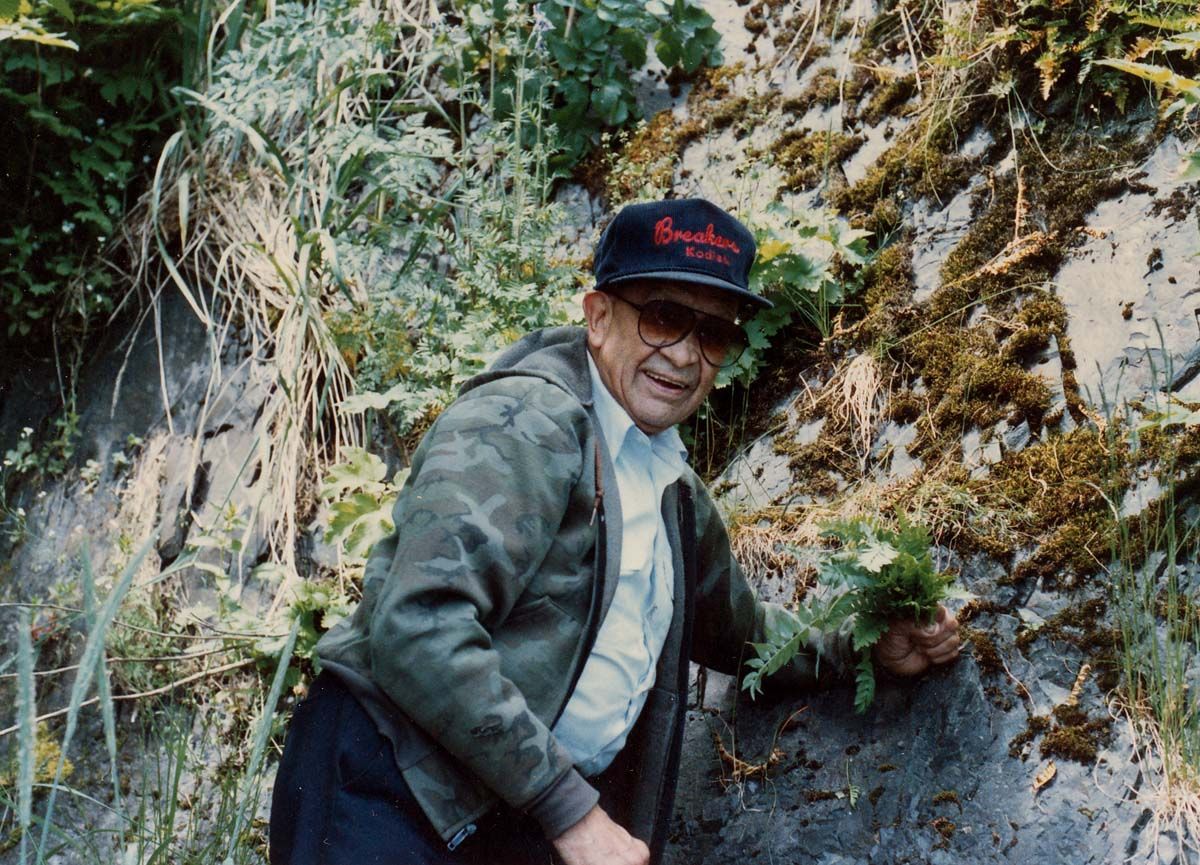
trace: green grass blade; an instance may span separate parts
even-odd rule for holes
[[[107,631],[115,617],[119,607],[130,587],[134,576],[155,542],[155,537],[151,536],[127,565],[101,610],[87,638],[71,693],[66,720],[66,726],[53,782],[55,788],[51,789],[47,802],[39,849],[38,863],[41,863],[53,820],[53,810],[65,763],[78,722],[79,711],[91,686],[91,681],[104,648]],[[85,572],[90,567],[89,554],[84,550]]]
[[[245,775],[245,783],[237,805],[237,813],[226,856],[226,862],[231,863],[247,818],[247,807],[257,803],[257,794],[251,797],[251,789],[259,783],[258,773],[272,725],[276,706],[281,695],[300,627],[300,618],[296,617],[280,656],[270,691],[264,704],[262,716],[257,727],[250,760]]]
[[[117,813],[124,823],[122,798],[118,775],[118,761],[116,737],[115,717],[107,666],[106,653],[101,651],[96,670],[98,693],[101,708],[107,754],[110,762],[110,775],[114,797],[113,801]],[[85,556],[83,563],[83,596],[85,616],[88,633],[95,629],[95,583],[90,558]]]
[[[30,611],[26,609],[21,612],[18,624],[18,637],[17,658],[18,668],[17,721],[19,726],[18,735],[18,821],[20,829],[20,847],[19,862],[24,865],[28,862],[28,837],[32,819],[32,792],[33,786],[36,737],[36,710]]]

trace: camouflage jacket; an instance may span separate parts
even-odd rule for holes
[[[571,758],[550,732],[572,689],[615,589],[621,555],[620,505],[608,449],[598,445],[583,329],[558,328],[532,333],[506,352],[489,371],[471,380],[424,437],[394,511],[394,533],[375,547],[366,566],[362,600],[353,614],[327,633],[316,648],[322,664],[345,681],[393,744],[398,766],[437,831],[452,844],[474,830],[474,821],[501,800],[534,816],[553,839],[596,804],[598,791],[573,768]],[[675,616],[659,664],[655,686],[622,754],[605,775],[625,809],[624,824],[657,849],[671,804],[681,737],[689,660],[735,674],[748,640],[761,640],[767,618],[787,613],[756,600],[731,554],[724,526],[701,482],[690,472],[665,492],[663,507],[676,566]],[[778,678],[812,681],[813,661],[805,655]],[[604,531],[596,519],[597,465],[601,473]],[[840,666],[835,656],[822,661],[825,670]]]

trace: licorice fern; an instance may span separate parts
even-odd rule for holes
[[[942,601],[952,597],[969,597],[968,593],[952,588],[953,576],[938,571],[933,563],[929,531],[901,516],[895,529],[865,517],[827,523],[822,535],[840,541],[840,549],[824,554],[819,571],[819,581],[831,590],[828,598],[815,598],[792,618],[769,622],[766,642],[751,644],[756,655],[745,663],[751,672],[745,676],[741,687],[755,697],[762,689],[762,680],[786,666],[820,634],[841,631],[849,620],[851,646],[858,658],[855,667],[855,710],[863,714],[873,701],[875,692],[874,648],[895,618],[931,621]]]

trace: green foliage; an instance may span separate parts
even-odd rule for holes
[[[121,298],[112,268],[97,257],[138,195],[170,118],[169,88],[179,79],[182,53],[178,29],[183,17],[176,5],[140,0],[21,0],[17,9],[0,9],[0,112],[10,121],[0,126],[0,143],[9,170],[0,173],[0,200],[7,202],[6,230],[0,238],[0,325],[10,337],[27,335],[56,316],[78,327],[92,315],[111,310]]]
[[[1195,29],[1200,23],[1193,3],[1176,0],[1151,0],[1145,3],[1122,0],[1023,0],[1005,14],[1002,26],[993,34],[993,40],[1009,47],[1011,67],[1016,71],[1018,90],[1034,89],[1044,101],[1061,92],[1071,93],[1076,105],[1106,101],[1124,113],[1130,94],[1129,79],[1118,71],[1120,62],[1135,61],[1162,51],[1160,39],[1163,30]]]
[[[325,537],[326,543],[337,543],[345,555],[355,559],[365,558],[374,544],[392,532],[391,513],[408,470],[397,473],[397,477],[390,483],[385,480],[386,467],[378,457],[364,449],[352,448],[346,453],[347,460],[332,467],[320,492],[320,497],[329,504],[331,515]]]
[[[73,409],[68,409],[49,423],[49,428],[40,444],[32,427],[24,427],[14,448],[8,449],[5,453],[0,472],[0,480],[5,486],[14,479],[39,475],[51,477],[60,477],[67,471],[74,457],[79,431],[79,417]]]
[[[874,699],[875,681],[872,651],[894,619],[931,621],[940,603],[951,597],[970,597],[966,593],[952,588],[953,577],[934,568],[929,531],[901,516],[895,529],[865,517],[827,523],[822,535],[840,541],[840,548],[823,556],[819,580],[829,591],[820,597],[810,598],[807,609],[799,610],[794,619],[768,623],[767,642],[753,645],[756,657],[745,662],[752,672],[744,677],[742,687],[753,696],[761,690],[762,679],[785,666],[819,634],[844,631],[848,626],[851,648],[857,653],[855,710],[863,714]]]
[[[549,0],[538,5],[534,18],[520,23],[539,59],[538,74],[524,80],[529,93],[545,89],[552,110],[548,121],[554,124],[561,153],[555,162],[561,167],[570,168],[599,141],[599,132],[606,127],[621,127],[642,117],[633,89],[631,73],[646,65],[648,39],[663,66],[691,73],[704,64],[715,66],[721,64],[720,39],[710,15],[689,0],[649,0]],[[521,13],[515,4],[496,0],[490,13],[480,4],[469,5],[463,15],[464,27],[472,39],[464,48],[462,68],[485,76],[515,79],[513,62],[506,52],[496,52],[496,33],[504,33]],[[498,103],[497,119],[507,115],[512,98]],[[515,90],[511,84],[501,84],[501,89]]]
[[[745,326],[750,340],[748,349],[736,364],[722,370],[718,378],[718,387],[734,381],[748,383],[757,377],[763,366],[765,352],[772,338],[798,316],[825,337],[831,333],[833,311],[860,289],[862,268],[867,264],[866,239],[871,232],[851,228],[845,220],[826,212],[792,212],[777,201],[750,218],[759,251],[750,274],[751,289],[774,300],[775,308],[757,313]]]
[[[930,622],[939,604],[951,594],[952,576],[935,570],[932,558],[930,534],[924,526],[909,523],[902,515],[895,530],[865,518],[834,521],[825,527],[822,535],[841,541],[841,548],[827,558],[821,570],[821,581],[836,589],[845,589],[854,596],[853,611],[856,617],[853,635],[854,649],[872,647],[894,617]]]
[[[751,644],[756,656],[748,659],[744,665],[752,671],[743,678],[742,689],[747,690],[752,699],[762,692],[762,682],[764,678],[773,674],[786,665],[807,646],[823,621],[818,613],[811,607],[799,609],[794,615],[781,617],[778,621],[770,623],[767,642]]]

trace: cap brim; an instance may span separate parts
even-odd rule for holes
[[[659,280],[708,286],[734,295],[740,300],[762,309],[770,309],[775,306],[770,300],[741,288],[732,283],[709,274],[678,270],[663,270],[617,276],[595,286],[597,291],[606,287],[644,280]]]

